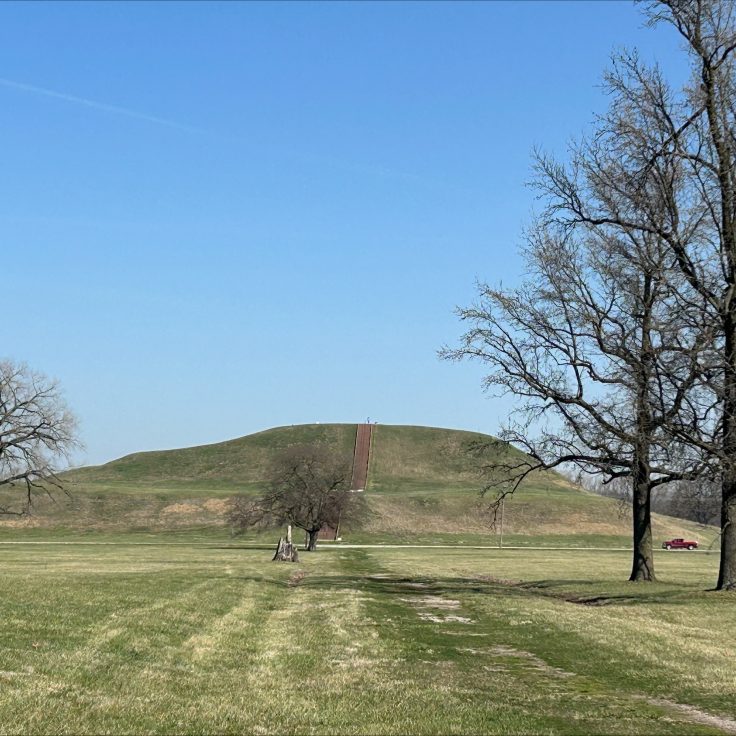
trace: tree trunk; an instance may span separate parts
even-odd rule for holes
[[[654,581],[655,579],[650,509],[651,503],[651,489],[648,469],[640,467],[644,464],[638,462],[639,466],[633,480],[633,560],[630,581]]]
[[[651,523],[651,493],[652,485],[649,461],[650,450],[648,408],[640,405],[637,419],[638,427],[638,438],[634,448],[634,459],[632,479],[633,555],[632,568],[629,581],[656,581],[654,564]]]
[[[316,530],[311,530],[308,532],[308,536],[307,551],[314,551],[316,548],[318,535],[320,530],[318,529]]]
[[[723,439],[721,459],[722,485],[721,514],[721,554],[717,590],[730,590],[736,588],[736,495],[736,377],[736,305],[734,301],[734,289],[736,285],[736,225],[733,214],[734,191],[732,151],[728,138],[728,121],[724,122],[719,104],[719,90],[725,92],[724,84],[731,85],[730,79],[722,76],[714,65],[714,59],[705,55],[702,49],[695,47],[703,60],[702,79],[710,136],[716,152],[720,202],[721,254],[726,264],[726,287],[721,314],[724,333]]]
[[[733,479],[728,479],[728,487],[726,487],[727,481],[724,477],[723,494],[721,509],[721,551],[719,575],[717,585],[717,590],[736,590],[736,485]]]
[[[287,533],[286,538],[280,538],[272,561],[279,561],[298,562],[299,560],[297,547],[292,542],[292,529],[290,524],[287,528]]]
[[[653,278],[651,273],[645,272],[642,297],[642,320],[639,362],[635,374],[637,386],[636,407],[636,436],[634,444],[634,458],[632,478],[633,554],[633,559],[630,581],[655,581],[651,523],[651,477],[650,462],[652,422],[652,411],[649,391],[654,359],[651,337],[651,327],[652,313],[656,297],[653,287]]]
[[[726,362],[724,381],[723,450],[724,461],[722,465],[721,531],[721,548],[720,565],[717,586],[718,590],[736,590],[736,315],[729,315],[724,321]]]

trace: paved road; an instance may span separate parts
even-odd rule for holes
[[[505,546],[501,548],[494,545],[473,545],[459,544],[449,545],[387,544],[322,544],[318,547],[320,551],[331,549],[440,549],[508,551],[513,550],[539,550],[581,552],[631,552],[632,548],[620,547],[571,547],[549,546]],[[232,549],[274,549],[274,544],[210,542],[172,542],[115,541],[58,540],[0,540],[0,546],[23,545],[107,546],[175,546]],[[680,550],[673,550],[669,553],[712,553],[720,550],[699,549],[694,551]]]

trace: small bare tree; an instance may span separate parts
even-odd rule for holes
[[[50,493],[55,489],[63,489],[63,483],[58,474],[70,460],[70,454],[80,446],[76,436],[76,419],[64,401],[57,383],[19,363],[8,360],[0,361],[0,486],[23,489],[23,500],[16,506],[0,506],[0,514],[22,515],[30,512],[35,492]]]
[[[301,445],[288,448],[276,455],[268,471],[268,489],[255,499],[242,496],[231,499],[228,512],[228,520],[233,528],[240,531],[256,526],[265,527],[288,524],[303,530],[308,534],[307,550],[312,551],[316,548],[319,532],[326,527],[336,528],[341,522],[359,520],[366,511],[362,497],[350,491],[351,466],[349,457],[340,456],[319,445]]]

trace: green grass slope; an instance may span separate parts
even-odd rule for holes
[[[352,454],[357,426],[353,424],[316,424],[279,427],[225,442],[184,449],[136,453],[99,466],[78,469],[65,475],[72,495],[40,498],[31,519],[0,520],[0,531],[19,527],[28,532],[29,527],[75,532],[84,531],[163,533],[193,533],[226,536],[224,515],[227,498],[236,493],[256,493],[263,485],[269,462],[276,452],[291,445],[318,443],[332,447],[337,453]],[[343,529],[348,541],[367,542],[496,544],[500,528],[490,529],[487,508],[489,502],[478,495],[482,484],[477,457],[467,451],[472,442],[493,440],[488,436],[470,432],[426,427],[377,425],[374,429],[366,497],[372,511],[368,522],[358,529]],[[504,543],[508,545],[621,546],[630,544],[629,520],[614,501],[583,491],[555,473],[532,476],[504,505]],[[667,517],[655,517],[655,537],[694,535],[709,545],[714,537],[714,530]],[[0,491],[0,503],[9,500],[9,490]]]
[[[114,484],[142,488],[191,488],[239,490],[244,487],[259,486],[263,480],[270,459],[279,451],[289,446],[316,443],[327,445],[342,454],[351,455],[354,447],[356,424],[314,424],[275,428],[225,442],[181,449],[135,453],[103,465],[83,468],[67,474],[67,478],[80,485],[97,484]]]
[[[478,463],[469,450],[472,443],[493,441],[492,437],[478,433],[429,427],[394,425],[376,425],[374,429],[369,473],[368,490],[382,492],[399,492],[403,494],[410,490],[453,489],[477,488],[479,484]]]

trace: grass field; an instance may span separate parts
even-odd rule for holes
[[[269,457],[288,444],[318,441],[349,453],[356,425],[308,425],[282,428],[211,446],[140,454],[71,474],[72,494],[40,499],[31,518],[0,520],[0,617],[0,734],[154,733],[353,734],[629,734],[736,733],[736,595],[707,591],[716,579],[718,557],[713,553],[657,553],[658,584],[626,584],[630,562],[629,523],[615,502],[583,491],[553,473],[532,477],[504,506],[504,544],[518,549],[469,549],[499,544],[478,499],[480,479],[464,447],[473,434],[418,427],[377,427],[366,495],[371,514],[360,528],[342,528],[346,542],[373,545],[326,544],[296,565],[270,563],[271,549],[254,545],[275,542],[274,530],[232,538],[223,518],[227,497],[260,489]],[[654,515],[654,539],[693,534],[707,551],[715,540],[716,529]],[[374,543],[454,545],[450,548],[387,548]],[[12,489],[0,491],[0,503],[11,500]]]
[[[717,556],[700,553],[658,553],[659,584],[624,584],[630,562],[628,553],[611,551],[360,549],[332,548],[305,555],[299,565],[271,563],[269,551],[214,544],[167,546],[49,544],[39,532],[36,544],[1,544],[0,729],[3,733],[541,733],[702,734],[736,731],[736,595],[707,591],[716,576]]]

